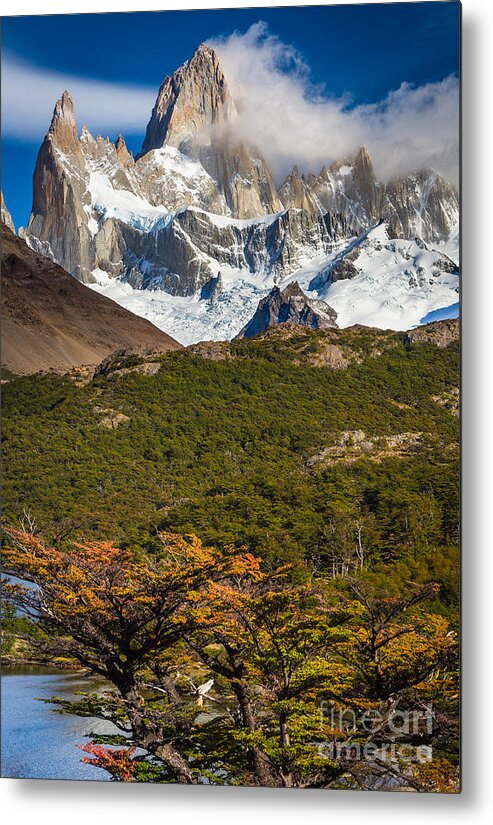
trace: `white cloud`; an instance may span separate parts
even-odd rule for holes
[[[2,93],[2,131],[4,135],[27,140],[41,141],[49,126],[55,103],[65,89],[70,91],[74,100],[75,110],[78,126],[87,125],[92,132],[113,135],[122,132],[127,134],[144,132],[156,97],[156,89],[101,81],[58,72],[38,67],[20,60],[4,51],[2,55],[1,89]]]
[[[419,87],[404,83],[378,104],[352,107],[350,99],[326,96],[323,89],[311,85],[309,69],[295,49],[269,33],[266,24],[259,22],[243,34],[236,33],[226,38],[208,41],[216,50],[233,93],[241,102],[241,109],[236,128],[241,136],[253,143],[265,154],[276,180],[282,179],[296,162],[301,170],[318,172],[322,166],[354,152],[362,145],[367,146],[374,160],[377,175],[384,180],[428,165],[454,182],[458,181],[459,89],[458,78],[452,77]]]

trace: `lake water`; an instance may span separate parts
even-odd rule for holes
[[[116,732],[112,725],[101,720],[74,717],[53,712],[53,706],[39,700],[56,696],[66,699],[74,698],[79,691],[88,692],[96,691],[103,685],[76,672],[24,666],[26,667],[3,668],[1,682],[1,738],[2,776],[18,778],[97,780],[108,781],[109,777],[104,770],[80,762],[84,755],[76,745],[88,742],[90,732]]]

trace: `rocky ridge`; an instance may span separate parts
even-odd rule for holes
[[[362,147],[356,155],[341,162],[335,162],[328,168],[324,166],[319,174],[300,175],[296,166],[278,191],[285,208],[300,208],[314,214],[330,211],[344,214],[358,235],[380,219],[387,223],[391,237],[409,239],[417,236],[429,243],[439,243],[447,239],[457,224],[459,208],[458,194],[454,186],[432,170],[420,170],[409,176],[394,179],[385,185],[377,180],[370,155],[366,147]]]
[[[305,256],[328,253],[337,239],[351,235],[351,229],[344,216],[330,213],[314,215],[298,210],[283,210],[280,201],[269,204],[282,210],[264,216],[265,207],[259,207],[261,217],[242,219],[233,217],[219,186],[199,162],[185,157],[177,148],[168,146],[150,151],[135,161],[129,153],[121,135],[115,144],[100,137],[94,138],[85,127],[78,140],[73,103],[69,94],[65,92],[55,109],[51,126],[38,155],[34,179],[35,197],[26,239],[37,251],[58,261],[79,280],[88,283],[95,280],[94,271],[100,270],[139,289],[158,287],[176,295],[192,295],[218,274],[221,266],[274,276],[292,272]]]
[[[237,338],[249,338],[264,332],[269,328],[275,325],[290,323],[309,327],[313,329],[337,328],[336,319],[338,314],[325,302],[317,300],[309,300],[295,280],[281,291],[277,286],[264,298],[259,303],[256,311],[246,326],[238,333]]]
[[[450,319],[446,320],[433,322],[409,331],[405,337],[406,343],[410,346],[417,343],[427,343],[432,344],[440,348],[444,348],[455,342],[459,341],[460,337],[460,323],[458,319]]]

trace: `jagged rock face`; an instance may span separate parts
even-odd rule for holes
[[[84,282],[90,281],[94,263],[85,207],[91,207],[84,182],[85,162],[78,137],[72,98],[68,92],[64,92],[61,99],[57,102],[49,130],[38,153],[33,180],[33,206],[27,232],[42,242],[48,242],[53,258],[78,279]]]
[[[270,173],[264,159],[258,151],[247,146],[225,133],[202,152],[201,157],[204,166],[218,183],[232,215],[241,219],[248,219],[282,210],[283,206],[278,196]]]
[[[147,129],[142,150],[143,155],[153,149],[161,148],[165,144],[175,147],[188,155],[199,157],[201,148],[211,144],[214,130],[231,120],[236,111],[227,83],[214,50],[202,43],[191,58],[170,77],[166,77],[160,89]]]
[[[238,114],[215,51],[202,43],[191,59],[163,82],[148,125],[142,151],[142,156],[153,149],[160,149],[165,145],[176,148],[185,155],[200,161],[205,169],[216,182],[233,216],[240,218],[251,218],[283,209],[265,161],[258,152],[233,137],[230,127]]]
[[[275,280],[296,269],[310,252],[314,257],[328,252],[336,241],[347,236],[348,229],[343,216],[311,216],[302,211],[290,210],[258,221],[246,222],[218,219],[213,215],[195,210],[185,210],[174,215],[171,221],[154,232],[145,234],[131,226],[107,220],[104,226],[107,232],[117,232],[119,240],[118,255],[123,260],[119,275],[135,288],[161,288],[175,295],[192,295],[216,277],[217,266],[224,266],[258,275],[272,276]],[[99,249],[98,258],[100,266],[111,272],[114,262],[103,260]],[[104,244],[108,249],[115,250],[115,242]]]
[[[11,216],[6,206],[4,199],[3,192],[0,192],[1,206],[1,223],[5,224],[12,232],[15,232],[15,227]]]
[[[395,237],[406,238],[418,236],[428,242],[435,243],[448,239],[451,229],[458,223],[459,209],[459,198],[455,187],[443,178],[430,170],[423,170],[413,175],[391,181],[386,188],[386,197],[385,216],[391,232]]]
[[[250,338],[277,324],[290,323],[308,326],[314,329],[323,328],[337,328],[337,314],[326,302],[309,300],[296,282],[291,282],[282,292],[277,286],[264,298],[260,301],[257,310],[252,318],[236,337],[241,338]]]
[[[458,193],[453,185],[431,170],[423,170],[407,177],[394,179],[386,185],[377,180],[367,148],[363,147],[354,157],[342,162],[334,162],[328,170],[325,166],[319,175],[308,174],[300,176],[296,167],[280,188],[279,193],[285,207],[303,208],[312,213],[343,212],[356,230],[361,233],[382,218],[386,220],[395,238],[413,238],[417,236],[432,244],[446,241],[451,231],[458,224],[459,206]]]
[[[132,153],[128,151],[125,141],[122,135],[120,134],[117,139],[115,143],[115,153],[119,163],[125,167],[133,167],[134,163],[134,159]]]
[[[279,196],[284,206],[288,208],[302,209],[311,214],[316,214],[328,211],[323,209],[320,202],[300,174],[297,166],[294,166],[292,172],[286,179],[279,190]]]
[[[354,159],[353,166],[352,179],[355,193],[358,195],[364,210],[372,223],[381,216],[384,194],[384,188],[377,180],[375,175],[371,158],[366,147],[362,147]]]
[[[309,210],[324,213],[328,211],[345,213],[356,230],[360,232],[377,222],[382,215],[385,197],[385,187],[377,181],[370,156],[366,148],[362,147],[354,157],[342,162],[335,162],[328,169],[324,166],[319,175],[309,174],[300,178],[296,167],[280,189],[281,198],[285,206],[304,203]]]
[[[99,136],[95,139],[85,127],[78,140],[72,100],[66,92],[55,107],[52,123],[38,154],[33,183],[33,208],[26,235],[29,244],[42,254],[55,260],[80,281],[93,282],[92,270],[101,268],[116,278],[121,272],[127,245],[123,225],[120,221],[106,217],[107,195],[123,199],[133,196],[136,213],[141,207],[159,205],[169,190],[168,183],[172,180],[170,207],[179,208],[188,202],[226,209],[217,187],[205,172],[187,188],[191,171],[186,167],[180,177],[180,158],[173,155],[170,160],[166,151],[152,152],[136,164],[120,137],[115,145]],[[159,181],[159,186],[152,187],[154,174]],[[171,250],[168,258],[172,267]]]

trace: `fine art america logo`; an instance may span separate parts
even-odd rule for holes
[[[433,731],[433,711],[431,703],[424,705],[422,710],[404,710],[396,707],[384,713],[376,709],[368,709],[359,713],[351,708],[337,708],[331,703],[324,699],[320,705],[320,718],[322,729],[332,731],[334,736],[319,744],[319,752],[321,756],[335,761],[354,762],[366,761],[418,763],[426,763],[432,760],[432,747],[419,742],[430,737]]]

